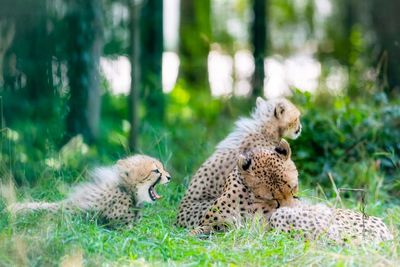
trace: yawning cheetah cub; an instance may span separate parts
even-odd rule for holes
[[[143,202],[153,202],[160,198],[154,188],[158,183],[165,184],[169,182],[171,178],[169,174],[158,160],[145,155],[135,155],[119,161],[114,166],[97,168],[91,174],[92,181],[76,186],[65,200],[51,203],[45,202],[19,203],[9,206],[10,211],[16,213],[43,210],[54,212],[62,209],[77,212],[95,212],[103,219],[112,224],[127,225],[135,221],[139,215],[139,208]]]

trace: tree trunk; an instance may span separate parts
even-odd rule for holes
[[[3,86],[4,82],[3,74],[4,61],[5,55],[11,44],[14,38],[15,32],[15,26],[14,22],[9,19],[0,19],[0,37],[2,41],[1,43],[0,41],[0,86]]]
[[[139,100],[139,96],[141,81],[141,77],[140,50],[141,46],[140,35],[140,13],[141,5],[132,0],[129,1],[130,23],[129,27],[130,31],[130,50],[131,74],[131,88],[130,92],[128,105],[129,111],[129,118],[131,125],[129,140],[128,144],[131,151],[135,152],[138,151],[139,120],[138,111]]]
[[[55,94],[53,87],[52,65],[53,45],[50,39],[50,33],[48,25],[47,8],[47,4],[46,0],[29,1],[15,0],[14,2],[6,4],[5,8],[6,18],[15,20],[15,33],[12,45],[7,52],[4,59],[3,66],[4,84],[7,89],[18,90],[24,98],[35,105],[35,108],[30,115],[34,117],[46,118],[51,116],[54,112],[54,108],[52,104]],[[26,80],[25,84],[21,82],[22,73]]]
[[[163,0],[147,0],[149,1],[144,1],[140,11],[141,48],[141,69],[142,67],[141,77],[143,100],[146,107],[146,113],[145,118],[151,121],[162,123],[165,111],[165,102],[162,87],[162,66],[163,42]]]
[[[196,1],[188,0],[180,0],[180,41],[179,45],[180,63],[180,78],[187,82],[190,88],[199,88],[203,90],[208,90],[208,71],[207,64],[208,54],[210,50],[211,34],[211,24],[210,20],[211,6],[211,1],[209,0]]]
[[[74,0],[70,2],[70,8],[66,20],[69,28],[68,53],[68,76],[70,89],[69,112],[67,116],[67,139],[81,133],[85,140],[90,143],[95,141],[98,136],[98,127],[100,116],[100,102],[101,104],[100,89],[99,61],[102,50],[103,41],[102,30],[102,8],[101,1],[93,0]]]
[[[251,29],[252,42],[253,48],[253,55],[255,63],[255,69],[252,80],[252,85],[253,89],[252,94],[253,97],[262,96],[264,95],[264,59],[266,55],[267,29],[267,8],[268,0],[253,0],[253,21]]]
[[[400,9],[400,1],[380,0],[372,0],[372,5],[373,25],[376,35],[376,45],[381,52],[381,56],[383,64],[380,75],[385,87],[388,92],[395,91],[400,92],[400,21],[398,13]]]
[[[341,7],[342,7],[341,11],[343,18],[342,25],[343,23],[343,35],[344,33],[343,40],[343,63],[347,69],[348,79],[347,92],[350,97],[353,97],[359,94],[359,87],[357,79],[358,75],[354,74],[354,67],[355,59],[353,55],[353,47],[352,36],[354,28],[356,21],[354,9],[354,5],[353,0],[341,0]],[[353,81],[354,78],[357,81]]]
[[[53,86],[52,67],[52,60],[51,45],[49,42],[49,35],[47,31],[47,21],[46,14],[47,12],[40,11],[39,16],[33,12],[32,16],[33,16],[32,20],[36,21],[36,22],[29,32],[27,37],[29,42],[28,60],[25,61],[23,71],[27,77],[27,81],[26,85],[28,90],[28,94],[32,100],[42,102],[42,100],[46,101],[49,99],[42,99],[48,97],[51,99],[54,94]],[[37,10],[46,10],[46,1],[42,0],[37,2]],[[48,103],[39,103],[42,105],[52,104],[49,100]],[[20,23],[26,24],[26,21],[20,20]]]

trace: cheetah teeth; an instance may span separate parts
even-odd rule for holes
[[[162,197],[158,195],[153,186],[149,188],[149,194],[152,200],[154,201],[161,198]]]
[[[155,188],[154,188],[156,184],[160,182],[161,178],[161,177],[157,179],[154,184],[150,186],[148,192],[149,190],[149,195],[152,200],[153,201],[157,200],[161,198],[161,196],[159,196],[155,190]]]

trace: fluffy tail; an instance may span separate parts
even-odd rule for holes
[[[8,210],[13,213],[22,213],[40,211],[45,211],[54,212],[58,211],[61,207],[60,203],[52,202],[54,203],[42,202],[32,202],[28,203],[17,203],[13,204],[8,207]]]

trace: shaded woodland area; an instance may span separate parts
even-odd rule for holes
[[[93,157],[115,158],[129,151],[147,152],[152,133],[156,139],[166,135],[176,147],[169,147],[165,156],[177,163],[181,155],[194,154],[184,140],[197,140],[198,136],[190,136],[197,129],[209,128],[208,135],[201,135],[202,144],[210,140],[210,147],[225,134],[236,117],[250,112],[255,96],[292,94],[305,113],[304,121],[306,130],[303,139],[293,146],[299,146],[298,161],[309,175],[321,174],[322,168],[333,168],[332,155],[356,160],[364,155],[357,150],[361,143],[368,153],[381,153],[392,156],[380,160],[391,176],[398,165],[399,146],[390,135],[400,136],[397,129],[399,116],[398,97],[400,86],[400,56],[399,51],[400,21],[396,14],[400,7],[398,1],[318,0],[289,1],[267,0],[242,0],[168,1],[154,0],[132,1],[91,0],[21,1],[1,0],[0,5],[0,87],[2,98],[3,128],[16,133],[19,138],[13,138],[4,131],[5,139],[16,143],[3,145],[2,160],[13,166],[25,166],[28,161],[43,161],[48,150],[57,151],[77,136],[81,136]],[[121,58],[129,59],[130,69],[130,86],[127,92],[118,94],[102,68],[101,62]],[[162,80],[173,72],[171,62],[162,58],[169,53],[178,58],[179,70],[177,78],[167,93]],[[286,64],[290,66],[283,71],[284,85],[271,83],[278,76],[273,71],[273,64]],[[309,62],[318,73],[301,84],[296,80],[307,75],[307,68],[301,64]],[[30,181],[35,179],[25,171],[15,171],[16,181]],[[226,76],[218,60],[230,63],[226,80],[217,79]],[[371,107],[371,113],[361,114],[364,107]],[[313,157],[320,154],[324,156],[318,164]],[[372,126],[364,126],[374,119],[379,124]],[[175,35],[172,39],[165,34],[175,30]],[[227,129],[216,130],[226,122]],[[354,132],[359,123],[363,131]],[[228,89],[218,94],[219,86]],[[177,22],[175,26],[170,23],[172,17]],[[315,111],[322,119],[318,121],[319,116],[310,116]],[[315,136],[312,131],[318,131],[321,135]],[[190,165],[202,161],[195,159]],[[327,140],[337,145],[328,145]],[[24,157],[13,156],[22,153]]]
[[[395,0],[0,0],[0,266],[152,266],[400,266],[400,17],[400,1]],[[299,172],[299,197],[331,207],[346,208],[382,218],[394,234],[394,241],[381,244],[348,244],[344,246],[294,239],[292,235],[265,230],[265,225],[251,222],[238,229],[205,238],[191,237],[186,230],[175,226],[178,206],[193,174],[213,152],[217,144],[231,132],[238,117],[248,116],[254,107],[257,95],[268,98],[287,96],[301,111],[302,134],[297,140],[290,140],[293,160]],[[159,159],[172,176],[171,184],[156,187],[162,198],[152,205],[145,205],[140,222],[129,229],[109,230],[88,213],[77,217],[66,214],[31,214],[15,217],[5,210],[8,203],[29,201],[58,201],[65,198],[72,187],[87,180],[92,167],[114,164],[117,160],[136,153],[144,153]]]

